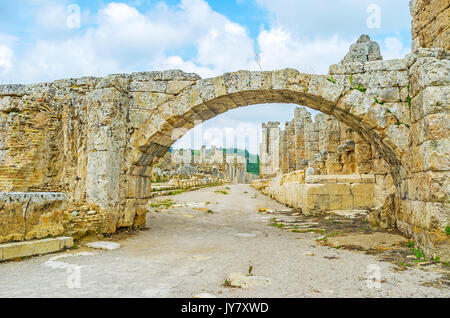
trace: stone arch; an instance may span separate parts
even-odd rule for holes
[[[328,76],[307,74],[291,69],[263,72],[239,71],[208,79],[199,79],[184,89],[175,97],[163,103],[151,112],[144,123],[135,130],[129,140],[129,147],[126,159],[129,174],[128,178],[140,180],[149,166],[165,153],[173,143],[198,122],[204,121],[234,108],[257,104],[272,103],[291,103],[306,106],[332,116],[358,133],[371,144],[388,165],[396,190],[393,206],[397,228],[414,239],[428,255],[444,255],[449,245],[444,229],[450,222],[450,217],[447,200],[448,194],[448,147],[448,138],[443,136],[448,129],[442,126],[447,115],[440,102],[430,97],[432,92],[436,92],[442,101],[446,100],[445,94],[448,83],[448,57],[441,49],[417,51],[403,59],[386,61],[380,60],[342,62],[331,66]],[[139,193],[139,198],[146,198],[145,188],[138,186],[130,192]],[[437,129],[431,129],[431,124],[436,122],[437,118],[442,119]],[[142,185],[146,182],[135,180],[133,184]]]
[[[401,159],[408,146],[404,139],[396,138],[401,135],[407,136],[408,132],[402,127],[396,125],[394,120],[381,105],[375,103],[372,96],[366,95],[359,90],[350,88],[335,82],[326,76],[305,74],[293,69],[285,69],[271,72],[260,72],[240,71],[233,73],[229,73],[213,78],[198,80],[194,85],[187,88],[179,95],[163,104],[153,111],[146,122],[137,130],[133,134],[131,138],[132,151],[130,153],[131,172],[138,175],[166,153],[172,144],[197,124],[205,121],[235,108],[258,104],[275,103],[287,103],[305,106],[333,116],[362,135],[365,139],[371,143],[390,166],[396,185],[400,187],[402,176],[406,174],[402,169]]]

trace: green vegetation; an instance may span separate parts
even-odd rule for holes
[[[80,246],[76,243],[73,244],[73,249],[78,249],[79,247]]]
[[[179,190],[174,190],[169,192],[168,195],[177,195],[185,192],[189,189],[177,189]]]
[[[350,85],[350,90],[354,90],[355,89],[363,93],[365,93],[367,90],[367,88],[366,88],[360,84],[359,84],[355,86],[353,82],[353,74],[350,74],[350,79],[349,77]]]
[[[224,190],[216,190],[215,193],[226,195],[230,194],[227,192],[229,191]]]
[[[450,235],[450,226],[446,226],[445,229],[446,234],[449,235]]]
[[[291,232],[296,233],[312,233],[325,234],[326,232],[326,230],[325,229],[313,228],[308,228],[304,229],[291,229]],[[324,239],[326,238],[321,238]]]
[[[247,172],[250,173],[257,175],[259,175],[260,171],[259,166],[260,168],[260,164],[259,155],[254,155],[250,154],[246,149],[245,152],[246,162],[247,168]]]
[[[330,219],[326,219],[326,222],[332,224],[333,224],[337,221],[332,218],[328,218]]]
[[[417,259],[417,261],[425,261],[426,259],[424,254],[420,249],[414,248],[413,250],[415,255]]]
[[[404,125],[408,128],[410,128],[410,125],[403,123],[396,117],[394,116],[397,120],[398,121],[394,124],[397,126],[399,126],[403,124]]]
[[[330,78],[327,80],[333,83],[334,84],[336,84],[336,82],[333,77],[334,76],[330,75]]]
[[[281,229],[285,227],[285,225],[281,223],[278,223],[276,219],[277,218],[271,218],[271,223],[269,225],[273,227],[275,227]]]
[[[168,208],[174,204],[176,203],[171,200],[172,199],[167,199],[169,200],[157,201],[152,203],[149,205],[153,208],[157,208],[161,206]]]
[[[224,287],[234,287],[230,284],[232,283],[227,279],[225,279],[223,286]]]
[[[407,100],[409,108],[411,108],[412,103],[410,95],[410,85],[407,86],[408,92]]]
[[[374,99],[377,104],[383,105],[386,103],[384,102],[380,102],[377,97],[374,97]],[[389,113],[390,113],[390,112],[388,109]]]
[[[364,87],[360,84],[359,84],[355,87],[353,88],[356,89],[363,93],[365,93],[367,90],[368,89]]]

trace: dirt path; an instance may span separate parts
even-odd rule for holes
[[[153,209],[161,211],[148,214],[148,229],[127,237],[119,235],[108,239],[120,242],[122,248],[112,251],[95,250],[85,247],[82,242],[79,249],[67,252],[0,264],[0,297],[192,297],[203,294],[219,297],[450,297],[450,289],[445,285],[433,284],[442,280],[442,274],[438,272],[438,265],[429,265],[426,271],[415,267],[406,267],[401,270],[394,263],[380,261],[378,256],[323,245],[324,233],[319,230],[305,233],[297,227],[287,230],[279,223],[280,213],[287,217],[297,217],[295,211],[288,212],[286,208],[245,185],[207,188],[174,196],[158,198],[157,201],[164,201],[166,206],[153,203]],[[224,283],[229,274],[239,272],[247,275],[250,267],[253,275],[265,278],[269,282],[248,289],[225,287]],[[379,279],[368,279],[371,273],[376,275],[378,270],[380,275]]]

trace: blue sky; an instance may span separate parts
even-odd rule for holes
[[[326,74],[330,64],[339,62],[346,53],[350,44],[362,34],[368,34],[380,44],[384,58],[389,59],[402,57],[410,51],[410,14],[407,0],[220,0],[167,0],[163,1],[143,0],[113,1],[39,0],[0,0],[0,84],[11,83],[32,83],[70,77],[90,76],[102,76],[113,73],[168,69],[180,69],[207,77],[241,69],[266,70],[290,67],[309,73]],[[204,138],[196,142],[196,148],[200,143],[222,145],[217,130],[227,131],[226,135],[235,134],[241,136],[243,132],[251,129],[259,131],[261,122],[271,120],[283,122],[292,118],[294,105],[265,105],[261,107],[254,106],[231,111],[203,124]],[[189,146],[193,136],[187,136],[176,144],[180,147]],[[371,24],[372,19],[379,11],[379,23]],[[257,151],[256,140],[251,147],[253,152]],[[256,63],[258,55],[260,64]]]

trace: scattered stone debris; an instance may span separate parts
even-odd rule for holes
[[[214,295],[206,293],[202,293],[202,294],[197,295],[192,298],[218,298]]]
[[[208,205],[208,202],[200,202],[194,201],[192,202],[183,203],[173,204],[172,207],[175,208],[184,207],[188,207],[196,209],[206,207],[204,206]]]
[[[121,245],[118,243],[111,242],[107,241],[96,241],[98,242],[87,243],[87,246],[91,248],[107,250],[115,250],[119,248],[120,248]]]
[[[450,281],[450,269],[447,263],[441,262],[437,259],[432,260],[424,258],[423,253],[418,249],[414,247],[414,243],[408,240],[395,230],[376,230],[369,225],[368,215],[368,211],[362,210],[347,210],[308,215],[301,214],[297,215],[298,211],[292,210],[286,212],[276,211],[266,214],[276,217],[268,217],[269,225],[283,230],[287,230],[294,233],[308,233],[321,234],[316,239],[316,243],[320,245],[324,245],[340,249],[348,249],[362,252],[366,254],[376,256],[378,260],[393,263],[395,271],[404,271],[415,267],[423,269],[431,270],[440,274],[444,277],[440,280],[444,282]],[[324,258],[331,260],[339,258],[334,256],[325,256]],[[304,255],[311,256],[312,252],[309,252]]]
[[[359,249],[369,250],[370,249],[385,249],[394,247],[408,242],[403,236],[397,234],[393,234],[382,232],[374,232],[376,233],[364,234],[350,234],[343,236],[336,236],[327,238],[326,243],[330,246],[334,247],[339,246],[339,247],[348,246],[355,247]]]
[[[335,256],[325,256],[323,257],[329,260],[339,259],[339,257]]]
[[[210,259],[211,258],[210,256],[198,255],[194,255],[189,258],[195,261],[205,261]]]
[[[245,275],[241,273],[231,273],[226,280],[224,285],[226,286],[246,289],[258,286],[270,285],[270,279],[260,276],[251,276]]]
[[[234,235],[245,238],[249,238],[256,237],[256,234],[250,233],[237,233]]]
[[[395,222],[394,203],[395,195],[389,195],[385,200],[383,206],[379,208],[374,210],[369,214],[368,219],[370,226],[374,229],[387,229],[395,227]]]

